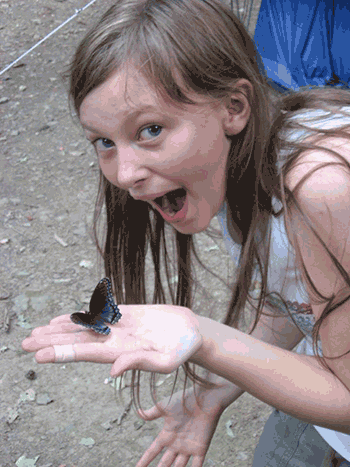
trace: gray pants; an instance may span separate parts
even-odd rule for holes
[[[312,425],[294,418],[286,414],[275,409],[267,421],[255,452],[254,459],[252,467],[332,467],[332,459],[338,458],[335,452],[318,433]],[[337,465],[342,467],[346,467],[350,466],[350,462],[344,461]]]

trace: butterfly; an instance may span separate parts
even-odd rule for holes
[[[81,325],[100,334],[107,335],[110,333],[110,329],[105,323],[114,324],[119,321],[122,316],[117,305],[115,304],[111,290],[111,281],[107,278],[104,279],[100,280],[95,289],[92,295],[89,306],[89,312],[81,313],[83,312],[77,312],[70,315],[70,317],[73,323]]]

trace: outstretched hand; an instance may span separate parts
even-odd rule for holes
[[[163,373],[170,373],[174,371],[198,351],[202,343],[198,319],[192,311],[184,307],[165,305],[119,305],[122,316],[121,320],[115,325],[110,325],[111,331],[108,336],[95,333],[71,322],[70,315],[62,315],[52,320],[49,325],[32,330],[31,336],[23,341],[22,346],[25,351],[36,352],[36,359],[38,363],[54,363],[57,359],[56,352],[60,345],[72,346],[75,361],[87,361],[101,363],[112,363],[111,376],[119,376],[125,371],[133,369]]]
[[[205,457],[216,429],[219,420],[224,408],[220,403],[220,399],[214,397],[214,391],[208,390],[202,390],[199,406],[192,387],[186,391],[185,408],[183,405],[183,392],[182,390],[173,395],[169,403],[169,398],[164,399],[160,404],[160,409],[156,406],[141,413],[140,411],[140,416],[148,421],[164,417],[164,425],[162,430],[144,454],[135,467],[148,467],[151,462],[164,450],[162,457],[157,467],[174,465],[183,467],[187,466],[192,457],[192,467],[202,467],[204,463]]]

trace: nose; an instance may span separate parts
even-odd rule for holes
[[[116,156],[106,164],[102,170],[109,181],[122,189],[127,190],[137,187],[149,177],[150,173],[149,169],[145,166],[143,157],[139,150],[138,151],[134,150],[130,147],[119,147]]]

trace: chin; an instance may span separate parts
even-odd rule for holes
[[[200,223],[196,222],[192,222],[187,225],[182,225],[179,223],[178,225],[174,224],[172,225],[174,229],[181,233],[189,235],[191,235],[202,232],[206,230],[210,223],[210,221],[203,225],[203,222]]]

